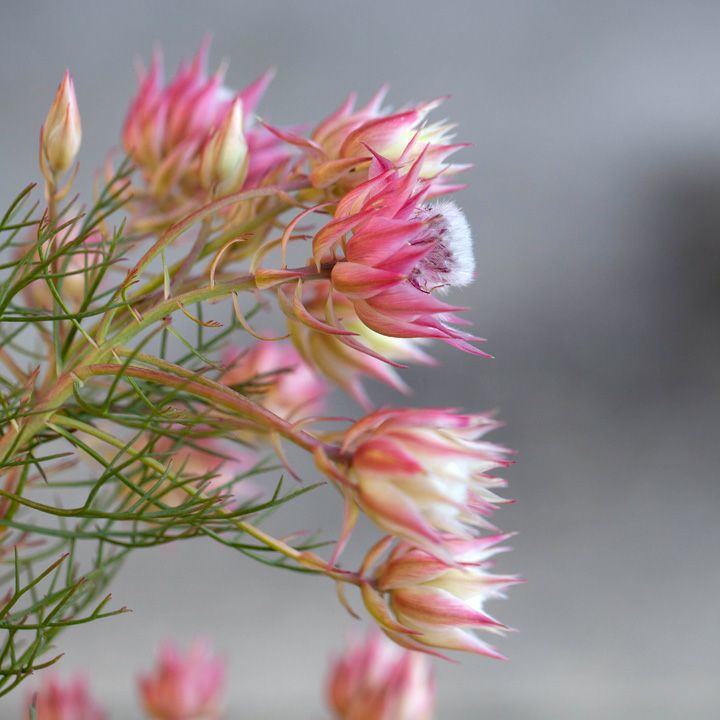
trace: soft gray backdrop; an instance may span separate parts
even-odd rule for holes
[[[280,70],[261,112],[278,123],[321,118],[354,87],[366,98],[381,82],[390,81],[394,103],[451,94],[442,111],[460,123],[460,137],[475,144],[464,156],[476,164],[459,199],[469,214],[477,238],[478,283],[462,297],[497,360],[481,361],[438,347],[443,369],[408,371],[417,403],[460,404],[469,409],[499,407],[508,425],[497,437],[522,451],[510,479],[518,504],[501,512],[501,526],[522,531],[502,569],[520,572],[530,581],[492,609],[520,631],[500,643],[509,663],[463,657],[461,666],[439,665],[439,719],[719,718],[720,671],[718,421],[720,261],[720,4],[711,2],[210,2],[5,2],[0,6],[0,198],[5,202],[35,171],[37,132],[65,66],[75,75],[84,126],[82,161],[87,174],[117,137],[134,82],[133,57],[147,57],[155,40],[166,48],[169,67],[193,51],[206,29],[214,33],[213,60],[231,59],[229,82],[237,87],[271,64]],[[231,718],[322,719],[321,684],[327,654],[340,646],[352,622],[338,606],[330,583],[268,570],[217,546],[188,545],[135,558],[115,587],[115,598],[136,612],[67,636],[65,670],[90,667],[97,693],[120,719],[136,715],[131,689],[137,669],[148,666],[162,638],[208,636],[231,660]],[[337,529],[338,501],[328,489],[285,518],[294,527]],[[0,704],[2,718],[16,716],[15,701]]]

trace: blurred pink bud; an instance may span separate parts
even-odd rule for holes
[[[499,504],[509,502],[496,495],[495,490],[505,486],[505,481],[489,474],[492,469],[508,466],[508,449],[479,439],[498,425],[487,414],[462,415],[446,409],[389,409],[374,412],[357,422],[346,431],[342,449],[350,459],[345,472],[348,489],[365,513],[381,528],[442,558],[447,556],[447,535],[470,540],[479,528],[493,528],[486,519]]]
[[[243,391],[249,394],[257,394],[262,405],[267,409],[285,419],[293,419],[300,415],[307,415],[320,407],[326,391],[326,387],[322,380],[308,365],[291,345],[276,341],[260,341],[245,351],[230,347],[225,354],[224,361],[228,368],[220,380],[225,384],[234,386],[241,385],[248,385]]]
[[[60,175],[69,169],[77,156],[80,147],[82,134],[81,123],[74,86],[73,80],[67,70],[64,77],[58,88],[52,105],[47,116],[41,133],[42,149],[42,157],[52,175]]]
[[[362,643],[354,643],[347,650],[344,655],[335,661],[330,670],[327,688],[328,704],[336,720],[431,720],[434,700],[434,684],[427,656],[403,650],[383,637],[379,632],[374,632]]]
[[[104,720],[106,715],[95,703],[90,694],[85,679],[79,676],[65,683],[61,683],[56,676],[51,674],[44,676],[43,681],[35,696],[35,704],[36,720]],[[25,717],[30,718],[30,709],[33,703],[33,695],[27,701]]]
[[[212,655],[205,643],[195,642],[185,656],[169,643],[161,650],[159,660],[153,673],[140,677],[139,687],[143,705],[149,716],[155,720],[216,720],[221,717],[221,710],[225,671],[224,663]]]
[[[172,80],[166,85],[163,78],[162,55],[156,52],[149,70],[141,70],[138,91],[129,109],[123,128],[123,142],[126,150],[143,173],[151,195],[165,207],[169,201],[179,202],[203,193],[206,187],[221,176],[223,181],[231,180],[231,185],[255,186],[287,162],[290,154],[280,146],[280,141],[263,127],[252,127],[254,111],[272,78],[273,72],[267,72],[237,94],[223,85],[223,68],[208,77],[206,68],[209,44],[204,41],[191,63],[183,62]],[[205,153],[205,169],[201,172],[201,153],[210,145],[214,147]]]
[[[388,636],[404,647],[440,655],[433,648],[471,652],[498,659],[503,659],[496,649],[476,636],[471,630],[485,630],[500,635],[508,629],[485,612],[483,605],[489,598],[504,597],[504,588],[520,582],[516,577],[490,574],[491,556],[508,549],[496,546],[510,536],[497,534],[492,536],[468,540],[448,538],[445,544],[448,555],[448,563],[402,541],[393,549],[388,558],[371,576],[362,588],[363,599],[367,608]],[[384,540],[368,554],[363,570],[366,575],[375,558],[378,547],[383,548]]]
[[[200,162],[200,177],[202,185],[208,190],[213,189],[219,194],[229,193],[241,187],[247,174],[248,166],[248,148],[243,129],[243,119],[242,102],[238,97],[233,103],[230,110],[222,124],[210,137],[202,151]]]

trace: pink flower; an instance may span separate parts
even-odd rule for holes
[[[153,673],[139,678],[139,688],[144,708],[153,720],[217,720],[221,715],[221,709],[225,670],[224,663],[212,655],[205,643],[195,642],[185,656],[169,643],[161,650],[159,661]]]
[[[35,711],[37,720],[103,720],[107,716],[95,703],[91,696],[84,678],[79,676],[63,684],[56,676],[49,674],[44,676],[42,685],[35,696]],[[33,695],[27,699],[26,717],[30,717],[30,709],[33,703]]]
[[[352,644],[341,658],[336,660],[330,670],[327,689],[328,704],[337,720],[431,720],[434,700],[434,684],[430,667],[426,657],[420,654],[401,650],[398,646],[388,642],[380,633],[375,632],[369,635],[365,642]]]
[[[399,409],[376,411],[357,422],[346,432],[342,449],[349,458],[345,474],[345,489],[365,512],[379,527],[424,549],[441,559],[448,556],[448,536],[470,540],[479,528],[492,528],[487,519],[498,504],[507,502],[495,494],[495,490],[505,486],[504,481],[489,474],[495,468],[507,466],[508,449],[479,439],[498,424],[486,415],[462,415],[444,409]]]
[[[67,171],[73,163],[80,149],[82,135],[81,122],[74,86],[74,81],[67,70],[59,86],[43,127],[41,135],[41,168],[46,178],[51,179]]]
[[[369,180],[351,191],[338,203],[333,220],[320,229],[313,240],[313,256],[318,267],[331,267],[331,282],[334,289],[353,303],[356,315],[364,325],[381,335],[403,338],[437,338],[467,352],[486,355],[469,343],[481,339],[450,325],[461,321],[455,314],[460,308],[447,304],[432,293],[469,284],[473,277],[474,263],[470,230],[464,215],[454,203],[426,204],[425,199],[431,185],[418,177],[426,155],[422,154],[410,165],[393,165],[380,156],[376,157],[377,169]],[[326,324],[324,331],[341,333]],[[286,307],[289,290],[284,289]],[[346,333],[343,342],[348,342]]]
[[[243,126],[247,152],[237,153],[238,141],[233,139],[233,154],[240,165],[249,161],[244,187],[254,187],[267,175],[286,161],[289,155],[270,132],[261,127],[253,128],[251,122],[253,113],[272,77],[272,72],[267,72],[238,94],[223,86],[223,68],[210,77],[205,73],[209,43],[204,41],[191,64],[183,63],[168,86],[163,83],[162,56],[156,53],[149,71],[140,70],[138,92],[131,105],[123,128],[123,142],[128,153],[143,172],[151,195],[158,200],[166,203],[201,193],[200,156],[206,143],[211,141],[214,131],[221,128],[235,107]],[[224,176],[240,177],[240,170],[234,174],[225,167]]]
[[[412,362],[432,364],[433,360],[418,347],[418,341],[405,338],[394,338],[376,333],[359,320],[350,300],[335,291],[332,297],[335,321],[345,329],[356,334],[361,349],[351,346],[347,338],[343,341],[338,335],[318,330],[305,323],[299,322],[290,315],[289,326],[292,341],[309,364],[352,396],[367,410],[372,406],[362,383],[363,378],[368,377],[386,384],[401,392],[408,392],[409,389],[393,366],[405,367],[399,363]],[[333,291],[328,281],[318,281],[305,286],[302,303],[306,310],[319,322],[333,322],[326,314],[328,295]]]
[[[295,419],[299,414],[308,414],[319,407],[326,391],[326,387],[319,376],[314,372],[291,345],[276,341],[260,341],[244,352],[234,347],[226,351],[224,359],[228,368],[219,381],[234,386],[243,385],[245,394],[258,394],[262,406],[284,419]]]
[[[362,586],[363,599],[367,608],[389,637],[404,647],[440,655],[434,648],[470,652],[504,660],[495,648],[479,638],[472,630],[486,630],[500,635],[508,629],[485,612],[484,605],[487,600],[504,596],[503,589],[520,581],[516,577],[490,574],[491,556],[508,549],[497,546],[509,535],[494,535],[470,540],[449,538],[446,542],[450,562],[445,562],[422,550],[403,542],[395,546],[384,563],[380,565]],[[391,540],[387,537],[369,553],[361,572],[367,573]]]
[[[309,179],[314,187],[320,189],[334,189],[339,197],[351,188],[366,180],[371,169],[372,156],[368,148],[394,162],[402,158],[413,161],[423,147],[428,146],[421,176],[431,181],[433,195],[449,192],[463,187],[445,182],[444,178],[467,168],[467,165],[449,164],[446,158],[465,145],[451,143],[455,126],[444,122],[426,123],[427,115],[442,103],[442,98],[427,102],[393,113],[381,108],[387,88],[382,88],[365,107],[355,109],[355,94],[351,95],[336,111],[320,123],[308,139],[275,129],[277,135],[305,152],[309,166]],[[412,143],[412,149],[408,154],[405,149]]]

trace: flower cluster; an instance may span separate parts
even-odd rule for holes
[[[435,693],[434,680],[427,656],[402,649],[374,631],[363,641],[352,642],[331,664],[326,687],[326,703],[335,720],[431,720]],[[227,668],[225,663],[205,642],[197,641],[185,652],[168,642],[161,649],[154,667],[137,680],[137,694],[144,716],[149,720],[219,720],[227,716],[224,711]],[[80,675],[64,682],[52,673],[43,677],[39,686],[26,697],[26,717],[33,717],[37,720],[105,720],[108,716],[92,695],[85,677]]]
[[[145,716],[150,720],[219,720],[223,715],[223,699],[225,679],[225,663],[213,654],[205,643],[196,641],[185,654],[169,643],[162,648],[155,668],[138,679],[138,694]],[[29,695],[26,702],[28,717],[34,717],[38,720],[105,720],[107,716],[91,695],[85,678],[80,676],[63,683],[54,674],[45,677],[37,691]],[[35,714],[30,716],[31,707]]]
[[[376,634],[335,664],[329,687],[330,704],[338,720],[427,720],[432,712],[432,685],[422,652],[439,655],[456,650],[501,657],[475,630],[500,634],[507,628],[484,608],[518,578],[492,572],[493,559],[507,537],[493,525],[505,482],[494,473],[510,465],[512,451],[485,438],[498,424],[492,415],[442,408],[375,407],[369,380],[407,394],[406,364],[435,365],[431,350],[435,340],[472,355],[487,357],[449,292],[468,286],[476,275],[474,245],[468,218],[449,195],[460,188],[454,177],[467,167],[449,160],[464,144],[453,142],[454,125],[430,120],[439,99],[392,112],[384,106],[384,90],[358,110],[353,96],[309,132],[279,128],[254,117],[272,75],[266,73],[238,93],[225,86],[224,67],[208,74],[208,43],[166,83],[159,52],[141,75],[121,135],[128,157],[117,166],[109,159],[106,183],[90,206],[64,200],[73,186],[81,140],[80,114],[71,76],[66,72],[40,133],[40,162],[47,203],[37,218],[20,213],[29,187],[0,222],[15,258],[3,264],[1,321],[8,320],[0,350],[4,409],[0,427],[0,475],[3,479],[0,558],[15,558],[15,589],[2,620],[13,638],[34,627],[47,641],[32,652],[46,653],[57,630],[125,611],[107,611],[105,588],[129,551],[202,536],[264,562],[325,575],[338,584],[340,601],[350,607],[343,588],[357,586],[367,611],[394,646]],[[200,645],[185,655],[167,646],[156,671],[139,681],[144,709],[157,720],[211,720],[221,713],[222,664]],[[314,551],[324,545],[299,529],[275,538],[261,525],[273,510],[325,482],[285,490],[286,473],[297,479],[295,454],[304,452],[343,496],[342,531],[329,560]],[[39,718],[100,718],[82,682],[63,688],[52,680],[35,701]],[[339,557],[361,513],[384,534],[355,572],[339,564]],[[88,493],[84,500],[41,502],[34,495],[49,476],[85,466],[78,460],[88,460],[94,476],[57,485]],[[45,665],[7,648],[0,659],[0,690]],[[353,396],[366,414],[357,420],[323,415],[332,385]],[[59,570],[80,542],[95,543],[89,584],[76,582],[75,567]],[[263,337],[253,328],[259,314],[274,309],[282,328]],[[38,599],[37,577],[54,589]],[[24,346],[33,331],[42,353]],[[287,265],[304,245],[305,263]],[[259,477],[281,469],[269,487]],[[46,568],[39,565],[56,552],[60,558]]]

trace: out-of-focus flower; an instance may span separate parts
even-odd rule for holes
[[[478,528],[492,528],[487,519],[497,505],[507,501],[496,495],[495,490],[505,486],[505,481],[488,474],[491,470],[508,465],[508,449],[479,439],[488,431],[497,427],[497,423],[485,414],[464,415],[442,409],[390,409],[375,411],[346,430],[342,450],[349,459],[345,473],[347,488],[357,503],[379,527],[441,558],[447,558],[447,536],[470,539]]]
[[[497,546],[509,536],[498,534],[469,540],[450,538],[445,541],[450,561],[445,562],[422,550],[403,542],[396,545],[384,563],[368,576],[362,587],[363,599],[367,608],[386,634],[397,643],[408,648],[438,654],[433,648],[471,652],[499,659],[504,659],[495,648],[481,640],[472,630],[483,630],[501,634],[508,629],[484,611],[484,603],[490,599],[504,596],[503,589],[521,581],[514,577],[488,573],[492,556],[507,549]],[[366,574],[387,545],[388,538],[370,551],[361,572]]]
[[[30,718],[30,710],[34,698],[36,720],[104,720],[106,716],[91,696],[85,679],[79,676],[63,684],[55,675],[50,674],[45,676],[37,693],[28,697],[26,707],[26,717]]]
[[[56,277],[54,281],[62,298],[69,306],[70,310],[77,310],[84,300],[87,287],[91,283],[98,266],[104,259],[102,250],[103,238],[99,230],[92,230],[83,241],[68,249],[66,254],[56,262],[56,270],[63,278]],[[35,308],[51,310],[55,301],[45,280],[35,280],[26,287],[25,293],[29,303]],[[57,252],[58,245],[67,246],[78,241],[80,225],[79,221],[69,229],[63,230],[53,240],[45,242],[44,251],[46,255]]]
[[[378,156],[378,174],[350,192],[338,203],[333,220],[320,229],[313,239],[313,256],[318,267],[331,266],[331,283],[334,289],[351,301],[358,318],[365,326],[382,335],[401,338],[437,338],[467,352],[487,356],[470,343],[481,339],[450,325],[463,322],[454,313],[463,309],[447,304],[432,293],[466,285],[473,279],[474,263],[469,226],[462,212],[454,203],[426,204],[425,199],[430,185],[418,177],[425,155],[421,154],[403,174],[399,167]],[[285,288],[280,296],[288,313],[294,313],[303,322],[302,309],[289,302],[289,289]],[[335,330],[343,342],[348,342],[347,336]],[[333,333],[332,325],[326,324],[324,330]],[[344,255],[336,261],[339,251]]]
[[[73,80],[67,70],[58,89],[43,126],[41,134],[41,160],[46,166],[43,170],[45,175],[48,170],[51,177],[56,177],[69,169],[77,156],[81,143],[82,134],[80,117]]]
[[[220,379],[222,383],[233,386],[244,385],[246,394],[257,394],[262,405],[275,414],[286,419],[294,419],[301,413],[307,415],[320,406],[327,389],[323,381],[303,359],[291,345],[276,341],[260,341],[244,352],[237,348],[229,348],[226,352],[224,359],[227,370]]]
[[[383,109],[382,105],[386,92],[384,87],[363,108],[355,109],[356,96],[352,94],[337,110],[319,124],[308,138],[274,129],[279,137],[303,150],[309,165],[309,178],[314,188],[334,190],[336,195],[340,196],[367,179],[372,170],[373,157],[369,149],[393,161],[415,159],[423,147],[428,146],[421,176],[431,181],[433,195],[450,192],[463,186],[447,182],[447,177],[467,168],[467,165],[451,164],[446,161],[449,156],[466,144],[451,143],[455,126],[444,121],[429,124],[425,123],[428,114],[442,103],[442,99],[421,103],[413,107],[393,113]],[[412,142],[411,152],[405,151]]]
[[[208,45],[205,41],[191,64],[182,63],[170,85],[164,86],[161,54],[155,54],[149,71],[140,70],[138,92],[131,105],[123,128],[123,141],[125,148],[144,175],[150,195],[165,208],[204,192],[201,177],[200,159],[204,146],[222,134],[221,128],[226,127],[225,144],[217,139],[215,145],[224,151],[222,174],[233,179],[246,187],[254,187],[289,158],[289,154],[266,128],[252,126],[253,113],[272,77],[272,72],[267,72],[238,94],[223,86],[223,68],[208,78],[206,70]],[[242,142],[236,134],[239,119],[246,148],[242,153]],[[237,163],[237,168],[231,167],[233,161]]]
[[[378,632],[374,632],[362,643],[353,643],[331,667],[327,687],[328,704],[336,720],[431,720],[434,700],[434,685],[431,669],[426,656],[418,653],[405,651],[391,643]]]
[[[139,679],[139,688],[143,707],[153,720],[217,720],[221,715],[225,675],[224,663],[212,654],[207,645],[201,642],[195,642],[187,653],[183,654],[170,644],[165,645],[161,650],[158,662],[153,672]]]
[[[418,341],[405,338],[394,338],[374,332],[359,320],[352,304],[349,300],[337,292],[333,294],[332,305],[335,317],[328,317],[328,294],[333,291],[328,281],[318,281],[305,287],[302,302],[307,311],[320,322],[336,322],[348,331],[355,333],[363,349],[357,349],[333,334],[321,331],[290,317],[289,326],[292,340],[306,361],[337,385],[351,395],[366,409],[370,409],[371,403],[361,382],[365,376],[384,383],[401,392],[407,392],[408,388],[391,363],[396,364],[411,362],[431,364],[435,361],[418,346]]]

